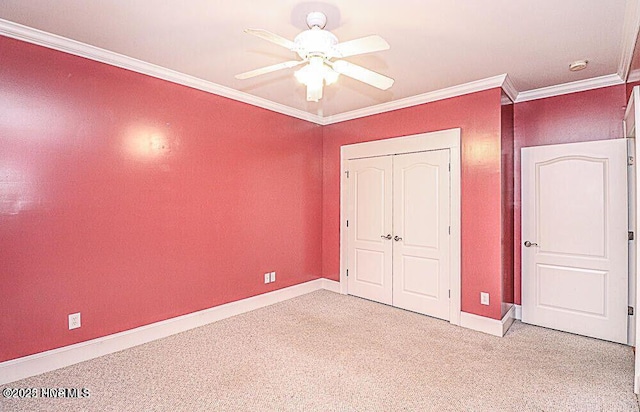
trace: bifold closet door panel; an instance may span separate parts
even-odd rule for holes
[[[387,304],[392,304],[392,183],[392,156],[349,160],[348,209],[349,222],[348,239],[348,260],[349,264],[348,289],[350,294]]]
[[[449,149],[393,156],[393,305],[398,307],[447,320],[449,319],[449,261],[450,257],[449,232],[450,189],[449,174]]]

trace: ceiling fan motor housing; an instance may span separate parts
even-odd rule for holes
[[[332,55],[331,51],[338,42],[337,37],[330,32],[316,27],[304,31],[294,38],[294,42],[296,45],[296,51],[300,57],[304,59],[313,55],[320,55],[324,57]]]

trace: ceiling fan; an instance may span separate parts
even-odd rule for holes
[[[390,49],[389,45],[384,39],[377,35],[373,35],[340,43],[335,35],[324,29],[327,19],[324,13],[318,12],[313,12],[308,14],[306,19],[309,29],[299,34],[291,41],[278,35],[262,29],[244,29],[245,32],[282,46],[298,54],[302,60],[293,60],[249,71],[235,76],[238,79],[245,79],[287,68],[292,68],[303,64],[307,64],[295,72],[295,76],[299,81],[307,86],[307,101],[319,101],[322,97],[324,83],[328,85],[336,82],[340,74],[347,76],[383,90],[390,88],[395,80],[344,60],[333,60],[356,55]]]

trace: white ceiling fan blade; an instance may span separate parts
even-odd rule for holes
[[[338,61],[331,63],[332,68],[339,73],[376,87],[382,90],[386,90],[392,86],[395,80],[393,79],[370,70],[343,60],[338,60]]]
[[[377,35],[373,35],[337,44],[334,48],[336,52],[334,57],[345,57],[379,51],[386,50],[390,48],[389,44],[381,37]]]
[[[265,30],[261,29],[245,29],[244,32],[261,38],[284,47],[290,50],[293,50],[295,46],[294,42],[283,37]]]
[[[305,62],[305,60],[298,61],[289,61],[273,65],[260,68],[239,74],[234,77],[241,80],[242,80],[257,76],[275,71],[282,69],[294,67]]]

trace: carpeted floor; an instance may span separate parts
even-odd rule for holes
[[[363,411],[639,411],[633,390],[633,353],[630,347],[523,324],[517,321],[503,339],[451,325],[446,322],[353,297],[319,291],[307,295],[144,345],[3,386],[13,388],[88,388],[90,397],[75,399],[0,399],[0,411]]]

